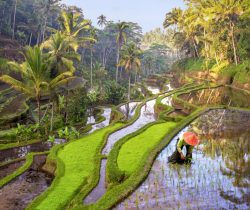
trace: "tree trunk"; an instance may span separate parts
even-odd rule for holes
[[[40,100],[40,96],[38,93],[36,97],[38,109],[38,123],[40,126],[41,117],[41,113]]]
[[[91,53],[91,65],[90,63],[91,67],[90,65],[91,73],[91,90],[93,86],[93,53],[92,48],[90,49]]]
[[[205,49],[205,53],[207,60],[209,56],[208,55],[208,51],[206,39],[206,31],[204,27],[204,36],[205,42],[204,40]]]
[[[128,89],[128,102],[130,102],[131,86],[131,75],[129,72],[129,76]]]
[[[193,37],[193,43],[195,51],[196,56],[197,56],[198,59],[199,57],[199,55],[196,43]]]
[[[118,43],[117,54],[117,61],[116,74],[116,83],[118,83],[118,76],[119,66],[118,66],[120,58],[120,46]]]
[[[46,14],[45,21],[43,28],[42,37],[42,42],[44,42],[45,36],[47,25],[47,15],[49,14]]]
[[[234,60],[236,65],[238,65],[238,61],[237,56],[236,47],[234,33],[234,24],[232,23],[230,23],[231,31],[232,46],[233,47],[234,55]]]
[[[0,36],[2,32],[3,20],[4,22],[3,18],[0,22]],[[5,4],[3,7],[2,17],[4,17],[5,13]]]
[[[30,36],[29,43],[29,47],[31,45],[32,37],[33,36],[32,31]]]
[[[54,112],[54,103],[52,99],[52,103],[51,114],[50,127],[50,131],[53,131],[53,126]]]
[[[13,26],[12,37],[12,41],[15,37],[15,31],[16,17],[17,3],[18,0],[16,0],[15,3],[14,9],[13,22]]]

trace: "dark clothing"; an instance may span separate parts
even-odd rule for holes
[[[176,150],[175,151],[172,155],[168,157],[168,162],[171,163],[177,163],[181,164],[186,163],[191,163],[192,155],[193,146],[185,144],[180,145],[180,141],[182,141],[182,139],[179,139],[177,142],[176,146]],[[185,158],[183,161],[181,158],[181,153],[177,150],[180,150],[181,147],[181,151],[185,145],[187,153]]]

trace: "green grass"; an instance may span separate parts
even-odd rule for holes
[[[117,162],[120,169],[129,173],[130,174],[135,170],[136,170],[141,163],[142,160],[145,153],[153,148],[165,137],[167,133],[173,129],[176,125],[176,123],[172,122],[167,122],[165,123],[157,124],[150,127],[142,133],[132,138],[124,144],[121,148],[119,153]]]
[[[248,83],[250,82],[250,60],[246,61],[242,63],[235,67],[235,71],[236,71],[234,79],[235,80],[243,84]]]
[[[64,166],[59,169],[61,170],[56,172],[61,174],[55,178],[58,180],[55,180],[56,184],[52,185],[50,190],[47,191],[42,197],[47,199],[38,199],[38,202],[28,208],[32,209],[39,209],[43,210],[56,209],[63,209],[68,203],[79,191],[83,186],[83,184],[86,184],[86,180],[90,179],[93,175],[95,167],[95,162],[96,158],[101,158],[101,154],[99,152],[100,148],[103,144],[105,135],[110,132],[119,128],[124,124],[120,123],[117,123],[113,125],[97,131],[93,133],[78,140],[71,142],[58,151],[58,157]],[[33,206],[37,204],[37,206]]]

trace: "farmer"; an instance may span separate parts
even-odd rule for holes
[[[179,137],[177,143],[176,147],[176,151],[169,157],[168,158],[168,162],[173,163],[191,163],[192,157],[192,151],[195,146],[199,144],[199,142],[198,138],[195,133],[191,132],[185,132],[180,140]],[[186,152],[187,150],[186,158],[184,155],[182,151],[182,150],[184,146],[186,147]]]

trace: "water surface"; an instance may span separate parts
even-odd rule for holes
[[[225,110],[214,110],[203,115],[192,123],[192,127],[199,131],[203,130],[200,136],[202,142],[193,152],[193,160],[191,165],[168,164],[167,159],[174,151],[176,147],[177,138],[181,136],[190,126],[183,129],[159,155],[155,161],[148,177],[136,191],[115,208],[120,210],[127,209],[223,209],[250,209],[250,165],[249,161],[250,153],[250,112],[240,112]],[[217,127],[217,121],[222,118],[225,124]],[[234,127],[233,132],[230,130]],[[209,123],[206,122],[209,118]]]

